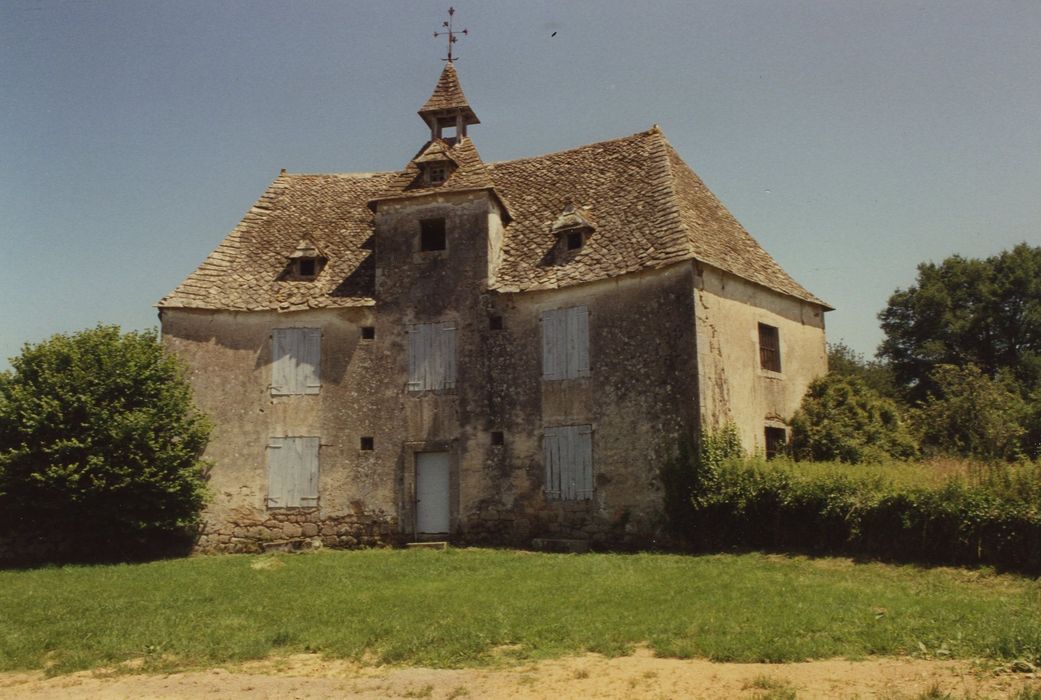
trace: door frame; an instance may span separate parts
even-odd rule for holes
[[[443,452],[448,454],[449,464],[449,536],[456,532],[459,519],[459,462],[457,440],[444,440],[442,441],[411,441],[404,444],[401,474],[402,489],[399,501],[399,524],[401,532],[418,541],[425,539],[438,539],[437,535],[422,535],[418,533],[418,511],[416,497],[417,454],[425,452]]]

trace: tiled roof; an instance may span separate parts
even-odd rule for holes
[[[462,138],[452,146],[441,140],[432,141],[425,145],[406,167],[392,178],[384,189],[374,196],[372,200],[393,199],[422,196],[437,192],[490,189],[494,186],[489,171],[469,138]],[[446,156],[456,167],[444,183],[433,187],[427,187],[420,176],[421,172],[419,164],[434,159],[445,159]]]
[[[247,310],[271,309],[285,311],[313,308],[368,305],[373,303],[374,267],[371,258],[372,213],[366,203],[394,177],[394,173],[370,174],[280,175],[254,205],[238,225],[195,271],[170,294],[159,302],[159,307]],[[280,279],[285,271],[291,254],[305,235],[329,260],[314,281],[289,281]]]
[[[238,226],[192,275],[158,305],[220,309],[294,309],[373,304],[373,263],[371,256],[372,213],[367,204],[446,191],[489,189],[506,205],[511,218],[504,232],[502,262],[495,279],[495,290],[509,292],[558,288],[695,259],[784,294],[828,306],[787,275],[734,218],[681,159],[657,128],[635,135],[532,158],[484,165],[468,138],[448,149],[458,168],[445,184],[431,189],[415,185],[420,168],[413,162],[401,173],[353,175],[280,175]],[[307,236],[329,260],[315,281],[278,281],[301,236]],[[596,226],[583,245],[558,261],[553,254],[560,232],[553,227],[569,204]],[[429,152],[432,144],[427,144],[416,157]]]
[[[463,111],[467,118],[467,123],[472,124],[479,123],[463,92],[453,63],[449,61],[445,66],[431,96],[421,108],[418,113],[422,116],[449,111]]]

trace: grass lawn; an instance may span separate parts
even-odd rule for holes
[[[1041,581],[973,571],[853,563],[842,559],[787,558],[754,554],[699,556],[662,555],[556,555],[490,550],[411,551],[373,550],[292,555],[202,557],[134,565],[78,566],[0,572],[0,670],[46,668],[55,673],[143,658],[148,669],[172,669],[263,657],[274,652],[320,652],[331,656],[440,667],[468,666],[591,651],[620,655],[645,642],[660,655],[735,661],[791,661],[825,657],[905,654],[1038,660],[1041,656]]]

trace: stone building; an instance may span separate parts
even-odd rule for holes
[[[683,439],[695,437],[700,427],[735,422],[747,451],[771,452],[781,440],[809,382],[826,370],[824,313],[829,307],[789,277],[740,225],[673,149],[657,126],[634,135],[531,158],[484,163],[467,132],[478,123],[450,60],[420,113],[430,138],[399,173],[281,174],[203,264],[159,304],[164,342],[189,365],[197,402],[217,424],[206,456],[214,463],[202,550],[253,551],[269,546],[350,546],[424,538],[526,544],[537,538],[576,538],[606,544],[647,542],[658,526],[662,499],[657,470]]]

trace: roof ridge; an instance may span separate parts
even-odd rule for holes
[[[519,158],[494,161],[486,161],[485,164],[489,166],[518,163],[581,151],[593,147],[616,143],[630,139],[635,139],[642,136],[647,136],[653,133],[654,129],[637,132],[624,136],[599,141],[591,143],[541,154]]]

